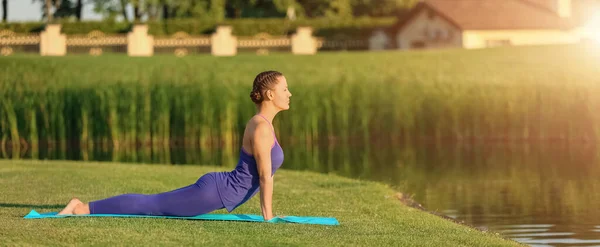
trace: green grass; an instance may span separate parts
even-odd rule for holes
[[[72,245],[76,244],[97,245],[177,245],[280,246],[284,245],[337,246],[517,246],[515,242],[503,239],[494,233],[485,233],[404,205],[394,196],[396,192],[381,183],[353,180],[337,176],[295,171],[281,170],[275,175],[274,213],[284,215],[336,217],[342,225],[334,226],[208,221],[199,221],[129,218],[76,218],[28,220],[21,218],[33,208],[41,212],[57,211],[72,197],[76,196],[84,201],[95,200],[123,193],[157,193],[188,185],[206,172],[223,170],[213,166],[175,166],[157,165],[53,161],[14,161],[2,160],[0,164],[0,238],[5,245]],[[255,197],[233,212],[247,214],[260,214],[259,197]],[[214,213],[227,213],[224,209]]]

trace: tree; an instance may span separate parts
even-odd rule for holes
[[[81,19],[81,9],[83,8],[83,4],[82,0],[33,0],[33,2],[39,2],[43,3],[42,6],[43,11],[42,12],[42,19],[46,18],[47,22],[52,22],[56,18],[60,19],[72,17],[76,17],[78,21]],[[73,1],[77,1],[75,5]]]
[[[207,16],[209,14],[210,0],[201,0],[181,1],[177,1],[171,0],[165,5],[170,11],[170,17],[175,18],[186,18]]]
[[[243,11],[242,17],[260,18],[279,17],[283,17],[286,15],[287,7],[281,8],[281,1],[273,0],[256,0],[253,4],[246,7]],[[289,4],[293,1],[290,1],[286,4]]]
[[[126,9],[127,1],[128,0],[119,0],[120,11],[123,17],[126,22],[129,22],[129,20]]]
[[[210,12],[212,18],[217,21],[222,21],[225,17],[225,8],[226,0],[210,0],[209,12]]]
[[[329,4],[329,6],[325,13],[326,17],[336,17],[349,18],[353,16],[353,10],[351,0],[331,0]]]
[[[227,18],[241,18],[242,16],[243,10],[256,3],[256,0],[226,0],[225,9]]]
[[[55,0],[55,10],[53,14],[53,18],[56,18],[61,19],[76,16],[75,8],[77,7],[73,4],[72,0]]]
[[[47,21],[48,22],[52,22],[53,18],[52,17],[51,11],[52,7],[52,0],[45,0],[44,12],[43,17],[46,17]]]
[[[184,1],[180,0],[91,0],[94,5],[94,11],[101,14],[110,19],[115,18],[118,14],[122,15],[123,19],[128,22],[132,19],[135,21],[141,21],[144,17],[151,21],[161,18],[165,19],[178,18],[185,18],[208,17],[220,20],[225,16],[224,12],[225,0],[188,0]],[[132,18],[127,15],[126,8],[132,6],[134,12]]]
[[[77,0],[77,3],[74,10],[75,14],[76,17],[78,21],[81,21],[82,16],[83,2],[82,0]]]
[[[127,0],[90,0],[93,5],[93,12],[103,15],[104,19],[108,19],[113,20],[120,14],[125,22],[129,22],[129,18],[127,14],[126,7],[130,2]]]
[[[420,0],[273,0],[280,5],[294,5],[300,16],[305,16],[310,18],[327,16],[328,17],[341,17],[376,16],[394,16],[413,6]]]
[[[162,5],[163,19],[176,18],[206,18],[215,20],[220,21],[225,17],[226,0],[192,0],[188,1],[170,0],[162,0],[159,5]]]
[[[419,0],[353,0],[353,16],[370,16],[374,17],[389,16],[394,16],[402,12],[406,12],[410,8],[414,6]]]
[[[2,0],[2,20],[3,22],[7,22],[8,12],[8,6],[7,1],[9,0]]]
[[[311,18],[324,16],[327,11],[330,7],[330,1],[326,0],[296,0],[297,4],[302,7],[302,8],[297,11],[299,11],[301,16],[305,16]]]

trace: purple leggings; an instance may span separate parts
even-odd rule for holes
[[[208,213],[212,211],[224,208],[223,204],[218,193],[214,176],[212,173],[207,173],[198,179],[196,183],[172,191],[156,194],[144,195],[146,194],[124,194],[96,201],[89,202],[90,214],[120,214],[143,215],[170,216],[194,216]]]

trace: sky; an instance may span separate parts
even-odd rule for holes
[[[36,1],[34,4],[32,0],[8,0],[8,22],[29,21],[40,21],[42,16],[41,9],[42,5],[41,1]],[[101,17],[101,15],[94,13],[92,4],[85,4],[82,15],[82,20],[99,20]],[[0,9],[2,8],[0,5]]]

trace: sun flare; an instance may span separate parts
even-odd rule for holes
[[[590,38],[600,43],[600,11],[599,9],[596,13],[590,20],[586,26],[586,28]]]

